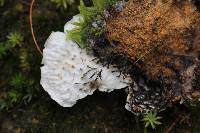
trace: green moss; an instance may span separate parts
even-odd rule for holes
[[[5,0],[0,0],[0,6],[3,6],[5,2]]]
[[[26,83],[26,79],[23,75],[19,73],[20,74],[17,74],[11,78],[10,85],[13,86],[17,88],[22,88]]]
[[[159,122],[159,118],[160,119],[162,118],[156,115],[158,114],[155,112],[148,112],[143,116],[145,117],[141,120],[144,121],[145,127],[146,128],[148,128],[150,125],[153,130],[154,128],[155,130],[156,126],[161,124],[161,122]]]
[[[74,23],[78,28],[75,29],[69,32],[68,37],[73,40],[77,42],[81,48],[87,48],[87,46],[86,41],[89,34],[96,34],[94,28],[92,28],[92,22],[95,18],[98,15],[102,15],[103,11],[109,6],[110,6],[116,2],[118,0],[93,0],[93,6],[89,7],[85,6],[84,2],[81,0],[79,8],[80,14],[83,18],[83,20],[82,21],[78,23]]]
[[[14,47],[18,45],[21,46],[24,39],[24,38],[19,32],[13,31],[15,32],[11,32],[7,37],[8,39],[8,43],[9,43]]]
[[[7,40],[3,42],[0,42],[0,59],[7,54],[8,51],[11,50],[17,46],[21,46],[23,42],[24,38],[19,32],[10,32],[8,36],[7,35]]]

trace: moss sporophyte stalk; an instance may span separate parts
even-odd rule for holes
[[[92,94],[96,90],[109,92],[115,89],[120,89],[125,88],[127,93],[127,98],[126,109],[134,113],[159,112],[176,103],[185,103],[185,101],[200,101],[200,91],[199,86],[200,80],[199,71],[200,65],[199,61],[200,43],[200,14],[196,9],[195,5],[189,0],[180,1],[174,0],[166,1],[154,0],[156,1],[142,0],[118,1],[94,0],[92,6],[86,6],[82,0],[79,7],[80,14],[73,17],[74,18],[65,25],[65,33],[53,33],[47,41],[44,51],[42,74],[42,84],[44,88],[52,97],[56,101],[63,106],[71,107],[75,104],[77,100]],[[61,91],[62,96],[54,93]],[[62,66],[58,68],[55,66]]]

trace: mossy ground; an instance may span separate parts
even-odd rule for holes
[[[45,94],[41,97],[34,101],[30,104],[26,106],[16,107],[12,109],[7,112],[1,112],[0,117],[1,128],[0,132],[18,132],[16,131],[25,132],[34,132],[62,133],[66,132],[67,133],[140,133],[144,132],[144,126],[141,120],[141,116],[137,117],[135,116],[124,108],[125,99],[126,97],[123,91],[118,91],[108,94],[97,92],[92,96],[90,96],[83,100],[78,102],[74,107],[69,109],[60,107],[59,105],[51,100],[48,95]],[[173,132],[178,133],[199,133],[200,129],[199,125],[200,121],[199,111],[200,107],[193,109],[188,109],[186,114],[190,116],[190,120],[189,123],[183,124],[177,124],[173,130]],[[164,131],[174,120],[178,116],[175,114],[182,110],[179,108],[171,108],[159,114],[164,118],[161,121],[163,124],[154,131],[149,129],[148,132],[155,132],[160,133]]]
[[[124,106],[126,99],[126,95],[123,90],[113,92],[108,94],[97,92],[94,95],[80,101],[72,108],[62,108],[56,103],[39,87],[35,97],[34,97],[30,103],[26,104],[16,104],[11,108],[7,110],[2,110],[0,113],[0,133],[14,132],[18,133],[25,132],[31,132],[35,133],[39,132],[54,133],[105,133],[134,133],[144,132],[144,124],[140,121],[142,117],[137,117],[125,109]],[[40,67],[41,57],[35,49],[29,29],[28,20],[28,14],[29,0],[28,2],[21,0],[7,0],[4,6],[0,8],[0,41],[4,41],[9,33],[14,30],[20,31],[25,37],[22,47],[27,51],[30,58],[29,62],[30,66],[30,70],[24,72],[19,66],[18,68],[19,63],[16,58],[19,53],[20,48],[16,48],[6,56],[0,60],[0,80],[0,93],[2,94],[6,86],[9,86],[10,76],[16,72],[19,72],[30,77],[39,83],[40,77]],[[63,26],[71,17],[77,13],[77,6],[71,7],[67,9],[57,9],[55,5],[46,0],[37,2],[34,9],[33,18],[34,22],[33,24],[37,39],[40,45],[43,45],[45,41],[51,32],[52,31],[63,30]],[[173,131],[177,133],[200,133],[200,116],[199,114],[200,106],[193,108],[187,108],[186,115],[190,115],[190,119],[189,123],[183,124],[177,124]],[[154,131],[150,129],[147,131],[152,132],[162,132],[173,122],[176,117],[176,114],[183,109],[180,107],[174,107],[168,109],[165,111],[158,114],[163,117],[161,121],[163,124]]]

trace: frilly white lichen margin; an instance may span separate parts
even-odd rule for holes
[[[43,66],[41,68],[41,85],[43,86],[44,90],[48,92],[52,99],[64,107],[71,107],[80,99],[92,94],[97,89],[104,92],[110,92],[116,89],[120,89],[126,87],[131,81],[129,77],[124,78],[124,75],[120,75],[119,73],[112,72],[116,70],[111,66],[108,68],[96,63],[93,56],[87,54],[85,50],[80,49],[76,43],[71,40],[66,39],[66,33],[76,27],[72,23],[80,21],[81,17],[77,15],[70,21],[65,25],[65,32],[53,32],[47,40],[45,44],[45,47],[43,51],[43,58],[42,62]]]

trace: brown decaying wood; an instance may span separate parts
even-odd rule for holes
[[[176,69],[182,69],[184,62],[178,58],[174,58],[175,56],[177,57],[181,55],[185,56],[190,52],[193,56],[196,52],[194,50],[199,50],[199,48],[194,48],[199,45],[191,44],[194,40],[195,36],[200,36],[198,23],[200,14],[193,10],[195,9],[193,5],[187,1],[179,2],[175,5],[176,0],[161,2],[160,0],[156,0],[151,3],[147,0],[142,1],[138,0],[129,1],[127,5],[122,12],[115,15],[109,21],[108,19],[106,27],[107,29],[107,36],[109,41],[118,42],[119,46],[114,48],[116,52],[125,54],[138,64],[139,61],[145,62],[141,67],[145,72],[146,70],[149,77],[154,80],[159,80],[159,74],[162,72],[165,77],[172,77],[175,73],[171,70],[163,66],[166,64],[168,64],[174,60]],[[199,41],[198,37],[195,38]]]
[[[138,0],[129,1],[125,7],[122,12],[116,14],[111,12],[111,18],[107,20],[106,30],[106,34],[109,41],[117,44],[113,49],[114,53],[121,54],[130,58],[145,74],[149,80],[158,81],[162,84],[169,94],[168,96],[170,100],[174,98],[181,97],[183,92],[186,90],[190,90],[190,93],[193,93],[192,96],[198,98],[199,94],[196,90],[199,90],[198,85],[199,80],[198,73],[199,66],[196,61],[198,57],[200,49],[200,28],[199,24],[200,20],[200,13],[195,10],[195,6],[187,0],[180,1],[174,0],[167,0],[163,1],[157,0],[153,1],[145,0],[144,1]],[[198,66],[190,72],[191,65]],[[193,85],[197,85],[195,89],[187,89],[192,87]],[[194,84],[192,78],[196,79]],[[184,86],[186,82],[189,85]],[[191,82],[187,82],[189,78]],[[192,76],[196,73],[197,76]],[[186,74],[189,72],[190,74]]]

